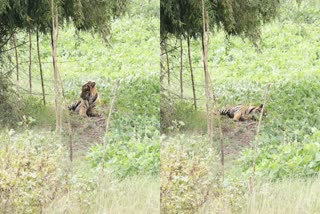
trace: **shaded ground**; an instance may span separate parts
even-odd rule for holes
[[[238,153],[245,148],[249,147],[251,143],[254,139],[256,133],[257,121],[245,121],[235,122],[232,120],[228,118],[221,118],[222,120],[222,127],[224,138],[224,144],[225,148],[224,149],[225,155],[233,155]],[[218,135],[219,131],[218,127],[215,127],[215,133]]]
[[[84,118],[78,115],[72,113],[71,118],[71,122],[73,138],[73,149],[74,155],[75,157],[84,155],[87,152],[88,148],[97,143],[102,143],[105,132],[105,119],[103,116],[97,117],[90,117]]]

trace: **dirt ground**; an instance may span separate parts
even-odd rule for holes
[[[93,145],[98,143],[102,143],[105,134],[106,124],[106,120],[104,116],[94,117],[87,117],[85,118],[78,115],[78,114],[73,113],[70,115],[70,119],[72,130],[72,135],[73,149],[74,157],[77,157],[85,155],[89,148]]]
[[[70,118],[72,129],[72,136],[74,157],[84,156],[88,150],[91,146],[95,144],[102,143],[105,133],[106,124],[106,120],[105,116],[93,117],[89,117],[85,118],[78,115],[74,113],[71,113]],[[226,156],[233,156],[237,154],[245,148],[249,147],[255,138],[257,126],[258,121],[245,121],[235,122],[228,118],[222,118],[222,127],[224,139],[224,151]],[[214,132],[217,137],[219,136],[219,129],[216,125],[214,128]],[[216,121],[214,124],[218,124]]]
[[[235,122],[234,121],[228,118],[221,118],[222,120],[222,126],[224,141],[224,147],[225,145],[224,151],[226,156],[231,155],[238,154],[239,152],[245,148],[249,147],[250,145],[253,141],[255,137],[258,122],[256,121],[250,121],[252,120]],[[215,126],[215,130],[214,132],[218,134],[219,132],[219,128]]]

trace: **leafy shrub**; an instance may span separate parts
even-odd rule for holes
[[[159,173],[160,163],[160,152],[159,127],[159,122],[156,116],[148,116],[138,115],[134,116],[126,115],[126,117],[118,113],[115,113],[107,136],[108,142],[105,157],[103,157],[103,147],[101,144],[92,147],[88,155],[88,159],[93,167],[95,168],[99,166],[101,162],[101,158],[104,158],[105,164],[108,169],[119,177],[124,177],[139,174],[144,174],[153,175]]]
[[[167,139],[162,141],[161,154],[161,208],[164,213],[193,213],[199,209],[206,201],[211,187],[211,180],[209,174],[209,160],[210,155],[208,151],[204,153],[199,142],[194,138],[187,138],[179,135],[174,138]],[[193,147],[197,147],[201,147],[196,149]]]
[[[155,139],[149,140],[139,141],[135,139],[131,139],[130,141],[126,142],[120,141],[107,145],[105,157],[102,156],[104,152],[103,145],[97,145],[91,148],[91,152],[88,154],[88,158],[91,163],[93,167],[98,167],[101,162],[101,158],[103,157],[106,164],[106,168],[116,175],[120,177],[124,177],[139,174],[145,174],[154,175],[159,173],[160,163],[160,143],[159,139]]]
[[[13,85],[10,80],[10,77],[11,73],[3,73],[3,71],[0,71],[0,106],[1,111],[0,112],[0,123],[5,125],[12,126],[16,125],[16,124],[21,118],[21,113],[20,109],[22,104],[16,93],[15,93],[13,89]]]
[[[61,192],[63,185],[63,174],[60,163],[64,153],[62,145],[57,142],[54,136],[39,135],[28,131],[21,134],[14,134],[13,130],[0,133],[0,138],[2,139],[0,147],[0,175],[1,179],[0,184],[0,210],[6,213],[38,213]]]
[[[303,141],[304,136],[312,134],[311,127],[315,127],[317,123],[320,124],[320,113],[318,110],[320,104],[320,100],[318,98],[320,95],[320,86],[317,80],[301,79],[298,81],[288,81],[275,85],[270,95],[270,102],[266,108],[272,110],[268,112],[270,118],[278,118],[267,121],[264,131],[268,134],[268,137],[272,139],[272,136],[279,136],[288,138],[289,141]]]
[[[119,113],[115,113],[112,122],[110,126],[110,130],[108,134],[108,143],[115,143],[119,141],[129,141],[134,138],[140,141],[151,140],[159,137],[159,121],[157,116],[132,115],[126,115],[124,116]]]
[[[293,4],[293,2],[284,2],[284,3],[281,8],[282,12],[280,14],[279,18],[282,22],[287,21],[291,21],[299,24],[304,23],[311,24],[316,23],[318,22],[320,17],[319,14],[319,9],[320,9],[316,0],[311,0],[303,1],[299,0],[298,2],[297,0],[298,5]],[[298,12],[297,8],[299,8]]]
[[[184,101],[174,101],[162,92],[161,96],[160,111],[160,127],[162,133],[166,133],[175,126],[174,121],[178,121],[184,123],[180,130],[198,130],[202,131],[206,129],[206,114],[202,111],[196,111],[192,103]]]
[[[36,97],[30,95],[26,95],[22,97],[18,95],[18,93],[13,89],[13,85],[10,80],[10,73],[4,74],[0,71],[0,110],[1,108],[0,115],[0,123],[6,126],[13,127],[17,126],[19,121],[23,120],[23,117],[30,117],[34,118],[39,125],[50,122],[53,123],[55,119],[52,107],[45,107],[42,102],[42,100]]]
[[[161,94],[160,111],[160,127],[161,133],[167,132],[169,127],[172,126],[172,122],[174,119],[174,104],[172,99],[168,96],[162,92]]]
[[[117,175],[121,177],[131,176],[137,174],[155,174],[159,173],[160,157],[159,124],[159,87],[157,78],[144,79],[137,77],[127,77],[121,81],[121,88],[118,94],[116,108],[116,112],[114,112],[113,117],[108,134],[108,143],[105,157],[103,157],[103,146],[97,145],[91,148],[88,158],[94,168],[100,165],[102,157],[106,163],[107,168]]]
[[[45,124],[46,125],[53,125],[55,122],[55,118],[54,107],[50,105],[44,106],[42,99],[38,97],[33,96],[29,95],[30,96],[27,95],[23,97],[22,102],[22,107],[21,111],[23,114],[28,116],[34,118],[35,125],[39,125],[40,126]]]
[[[274,145],[273,144],[269,145],[262,146],[259,150],[256,162],[256,170],[260,175],[267,176],[271,179],[281,179],[287,177],[314,176],[318,174],[320,170],[320,131],[316,130],[313,135],[305,137],[305,143],[300,143],[296,142],[284,144]],[[250,150],[245,151],[242,158],[244,170],[248,170],[252,167],[253,153],[253,149],[248,149]]]
[[[121,111],[128,113],[126,114],[139,115],[156,116],[159,121],[160,91],[159,81],[157,76],[153,76],[149,78],[144,78],[137,76],[135,77],[128,77],[124,79],[121,84],[121,87],[117,101],[117,108]]]

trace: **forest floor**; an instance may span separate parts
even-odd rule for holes
[[[252,142],[253,142],[255,137],[257,124],[259,122],[255,121],[243,121],[235,122],[228,118],[222,120],[222,128],[224,140],[224,144],[225,146],[224,151],[225,155],[229,155],[233,156],[241,151],[245,148],[249,147]],[[220,128],[216,127],[214,132],[217,134],[219,133],[219,129]]]
[[[95,144],[99,144],[103,142],[105,134],[106,128],[106,116],[102,114],[97,117],[82,117],[75,113],[70,113],[70,119],[72,131],[73,151],[75,157],[81,157],[85,155],[90,147]],[[103,110],[105,112],[107,112],[107,109],[104,105]]]
[[[105,132],[105,119],[103,116],[82,118],[78,115],[72,115],[71,118],[72,135],[74,156],[76,157],[84,155],[87,151],[89,147],[96,143],[100,143],[103,142],[103,136]]]

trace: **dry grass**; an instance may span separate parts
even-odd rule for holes
[[[232,213],[255,214],[282,214],[286,213],[295,214],[315,214],[320,213],[320,176],[319,178],[297,179],[289,179],[277,182],[266,182],[259,184],[255,187],[255,197],[252,199],[240,194],[233,194],[227,193],[222,197],[216,198],[212,195],[206,204],[200,209],[198,213],[220,213],[227,214]]]
[[[316,213],[320,213],[320,178],[315,178],[313,179],[308,179],[304,180],[300,179],[286,180],[280,182],[274,183],[266,183],[259,185],[256,189],[256,193],[255,198],[249,205],[247,211],[244,213],[262,213],[260,214],[269,213],[279,213],[301,214],[305,213],[307,214]]]
[[[110,177],[105,179],[104,187],[105,187],[103,192],[97,194],[93,193],[90,201],[94,201],[88,205],[90,206],[84,206],[76,200],[68,200],[71,198],[75,198],[75,196],[69,196],[67,195],[61,198],[50,206],[45,212],[50,214],[67,213],[75,214],[86,213],[100,214],[107,213],[117,214],[128,213],[128,214],[135,213],[160,213],[160,183],[158,177],[144,176],[133,176],[135,177],[130,177],[123,180],[119,180]]]

